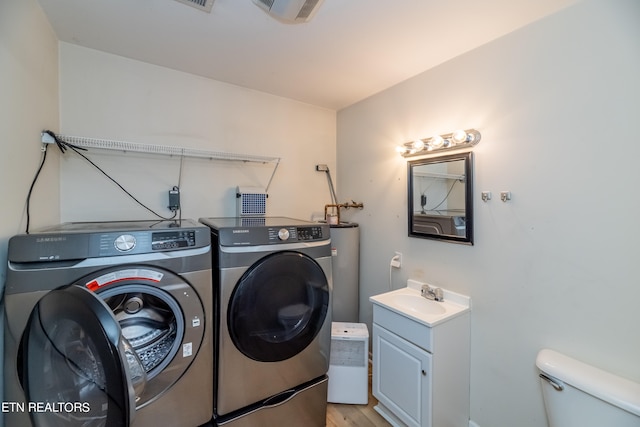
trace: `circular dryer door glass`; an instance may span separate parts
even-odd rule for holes
[[[31,314],[22,342],[22,382],[29,407],[24,409],[30,414],[34,426],[62,427],[71,425],[96,426],[128,426],[135,413],[135,397],[132,393],[131,370],[120,354],[122,335],[119,327],[108,307],[87,290],[77,286],[70,286],[49,292],[38,303]]]
[[[246,356],[261,362],[271,362],[285,360],[299,353],[311,343],[321,329],[326,317],[329,306],[329,287],[327,279],[321,267],[309,256],[296,252],[283,251],[268,255],[257,262],[243,274],[236,286],[229,302],[228,313],[229,334],[237,348]]]

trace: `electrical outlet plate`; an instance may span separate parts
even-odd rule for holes
[[[41,142],[44,144],[51,144],[55,143],[55,141],[53,137],[49,134],[45,132],[42,132],[41,135]]]
[[[402,264],[402,253],[397,251],[396,251],[392,261],[392,267],[397,268],[401,268]]]

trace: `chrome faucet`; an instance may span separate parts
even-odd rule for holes
[[[443,296],[443,292],[441,288],[437,287],[432,287],[428,284],[423,284],[421,288],[421,296],[431,300],[439,301],[440,302],[444,300]]]

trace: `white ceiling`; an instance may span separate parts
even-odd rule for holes
[[[39,0],[59,40],[265,92],[336,110],[352,104],[439,64],[576,2],[570,0],[325,0],[311,21],[303,24],[284,24],[270,17],[250,0],[215,0],[211,14],[173,0]]]

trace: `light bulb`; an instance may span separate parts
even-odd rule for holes
[[[405,146],[399,145],[395,147],[396,152],[398,152],[400,154],[405,154],[407,151],[407,147]]]
[[[429,145],[434,148],[441,148],[444,144],[444,139],[440,136],[436,136],[430,139]]]
[[[455,144],[461,144],[467,142],[467,140],[468,136],[466,131],[462,130],[456,130],[452,135],[452,142]]]
[[[418,139],[412,142],[412,148],[417,151],[420,151],[424,149],[425,145],[423,140]]]

